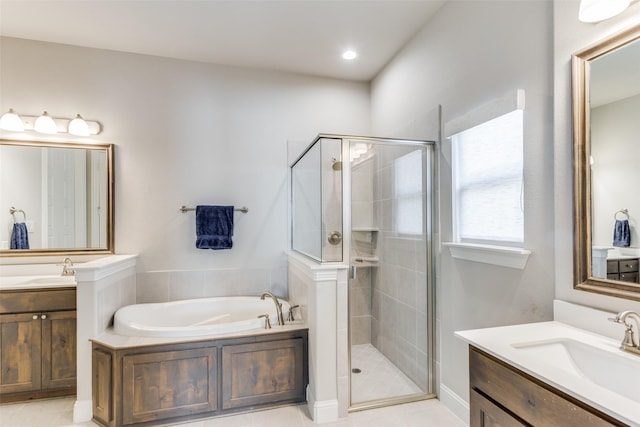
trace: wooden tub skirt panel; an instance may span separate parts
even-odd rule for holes
[[[285,332],[233,338],[114,349],[93,341],[93,420],[107,427],[133,426],[153,426],[290,403],[304,402],[308,376],[308,363],[307,359],[308,331],[304,329]]]

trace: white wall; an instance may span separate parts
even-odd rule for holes
[[[633,4],[622,14],[609,20],[594,24],[581,23],[577,19],[579,0],[554,0],[554,125],[555,229],[556,267],[555,276],[556,298],[615,312],[626,309],[640,310],[640,303],[576,290],[573,289],[573,240],[572,209],[573,200],[572,181],[572,142],[571,99],[571,54],[599,41],[609,36],[640,22],[640,3]]]
[[[467,349],[465,344],[453,336],[453,331],[501,325],[548,320],[552,318],[554,248],[553,244],[552,103],[552,6],[550,2],[536,1],[454,1],[446,4],[439,13],[396,57],[372,83],[372,126],[374,134],[421,138],[419,124],[425,114],[441,104],[444,123],[478,106],[511,90],[520,88],[526,90],[525,129],[525,247],[533,252],[524,271],[454,259],[446,248],[441,249],[437,275],[437,310],[440,350],[440,398],[462,418],[468,417],[465,407],[468,397]],[[452,240],[451,227],[450,147],[446,142],[441,145],[439,211],[442,242]]]
[[[289,248],[287,211],[288,189],[287,140],[311,141],[319,132],[355,134],[369,134],[369,85],[307,76],[237,68],[8,38],[2,38],[0,48],[0,110],[5,111],[11,107],[21,114],[36,115],[46,109],[54,117],[72,118],[79,111],[87,120],[99,120],[105,129],[92,140],[115,143],[115,239],[117,253],[138,253],[138,271],[247,269],[260,268],[267,280],[286,282],[284,251]],[[234,248],[228,252],[195,249],[195,216],[193,212],[182,214],[177,209],[182,205],[193,207],[198,204],[231,204],[249,207],[249,214],[235,213]],[[40,134],[30,134],[35,138],[42,139]]]

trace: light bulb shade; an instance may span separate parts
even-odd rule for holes
[[[580,4],[578,17],[580,21],[589,23],[594,22],[598,22],[615,16],[622,12],[629,6],[630,0],[581,0]]]
[[[42,115],[37,118],[34,124],[34,130],[40,133],[51,134],[57,134],[57,126],[53,119],[52,119],[45,110]]]
[[[89,133],[89,128],[87,123],[80,114],[77,114],[76,118],[70,121],[68,128],[68,133],[79,136],[89,136],[90,132]]]
[[[11,131],[21,132],[24,131],[24,127],[23,123],[21,119],[15,111],[11,108],[7,113],[3,114],[0,118],[0,129]]]

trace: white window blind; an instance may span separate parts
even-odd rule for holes
[[[523,111],[518,109],[452,135],[453,173],[454,234],[457,242],[464,242],[521,246],[524,240],[523,185]]]

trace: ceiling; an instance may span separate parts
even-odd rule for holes
[[[0,35],[35,40],[235,66],[286,71],[350,80],[370,81],[438,10],[448,0],[289,0],[283,1],[261,0],[248,1],[244,0],[0,0]],[[353,61],[344,61],[340,55],[346,49],[356,50],[360,55]]]

